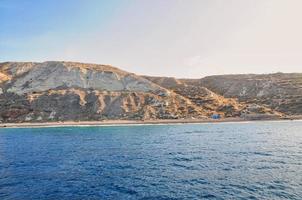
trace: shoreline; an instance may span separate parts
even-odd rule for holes
[[[275,119],[262,119],[252,120],[240,118],[236,118],[214,119],[171,119],[163,120],[165,119],[159,120],[115,120],[93,121],[76,121],[54,122],[32,122],[10,123],[0,123],[0,128],[41,128],[46,127],[44,128],[51,127],[69,127],[102,126],[115,126],[150,125],[158,125],[181,124],[189,124],[218,123],[227,123],[250,122],[273,121],[293,121],[302,120],[302,116],[296,116],[296,117],[281,119],[283,118]]]

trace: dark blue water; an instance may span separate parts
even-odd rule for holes
[[[239,123],[184,125],[100,127],[33,128],[21,129],[0,129],[0,199],[69,199],[200,199],[302,199],[302,122],[257,122],[253,123]]]

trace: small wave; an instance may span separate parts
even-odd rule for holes
[[[215,195],[211,194],[207,194],[203,195],[200,195],[200,198],[207,199],[217,199],[217,197]]]
[[[197,168],[193,166],[188,166],[176,163],[172,163],[171,166],[179,168],[182,168],[188,170],[196,170]]]
[[[273,156],[273,154],[264,152],[253,152],[251,153],[255,155],[266,156]]]
[[[154,196],[150,197],[144,197],[139,200],[181,200],[179,198],[175,198],[164,196]]]
[[[136,195],[138,192],[132,189],[117,185],[113,185],[112,188],[113,190],[121,193],[132,195]]]
[[[182,157],[175,157],[177,158],[172,158],[172,160],[179,161],[189,162],[193,160],[188,158]]]

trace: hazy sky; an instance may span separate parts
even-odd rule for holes
[[[207,75],[233,73],[302,72],[302,0],[296,0],[134,0],[0,0],[0,61],[33,61],[66,60],[114,65],[125,70],[141,74],[183,77],[202,77]]]

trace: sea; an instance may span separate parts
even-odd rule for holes
[[[56,200],[89,199],[144,199],[148,200],[219,199],[268,199],[272,200],[283,199],[302,199],[302,121],[267,121],[263,122],[219,123],[156,125],[108,126],[31,128],[0,128],[0,200],[30,200],[51,199]]]

